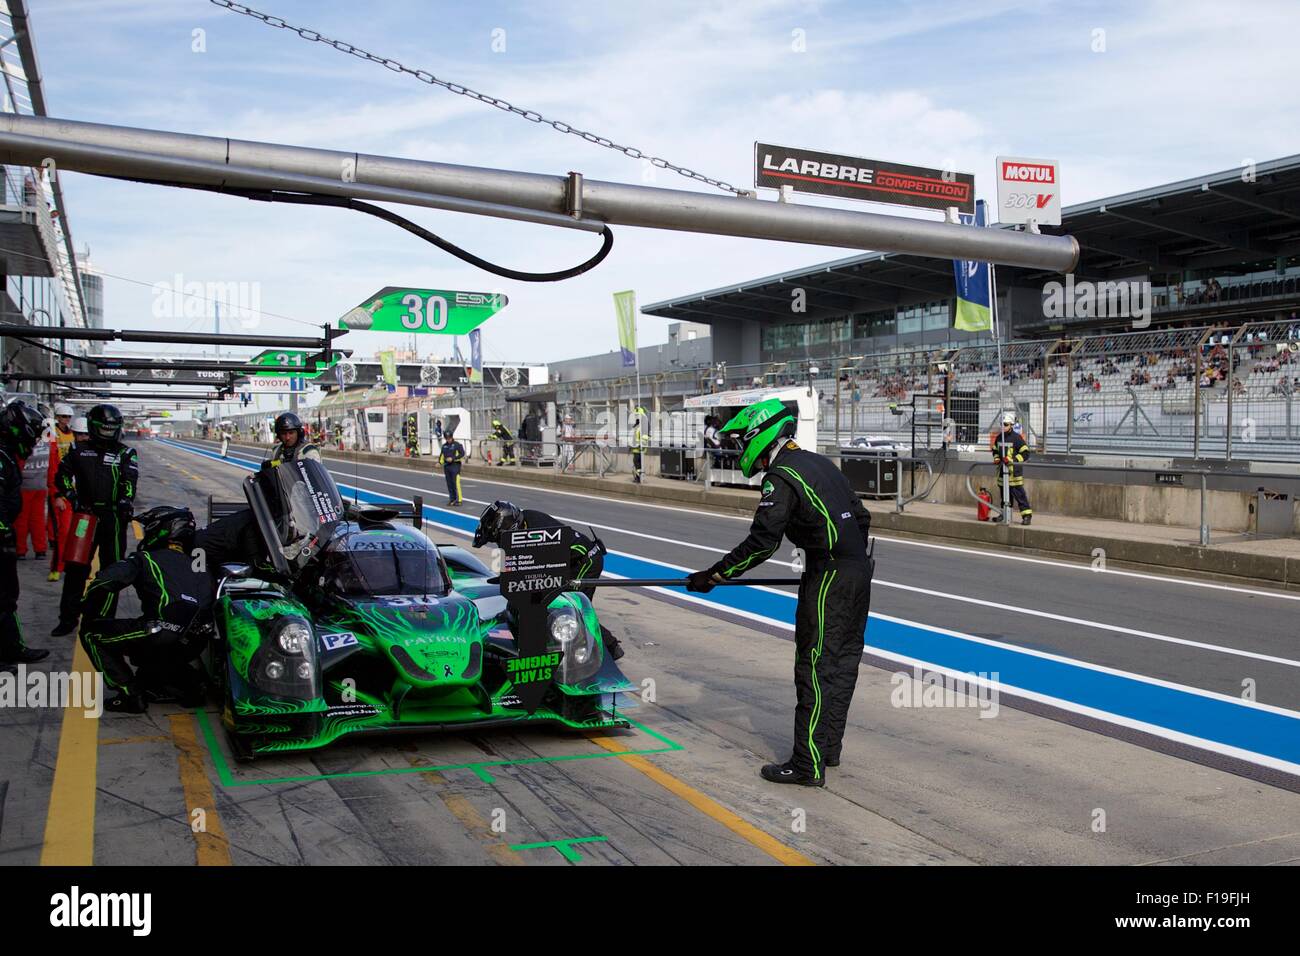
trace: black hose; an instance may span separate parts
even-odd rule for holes
[[[349,197],[310,193],[285,192],[276,190],[257,190],[125,177],[109,177],[114,178],[128,178],[132,181],[194,189],[244,197],[250,200],[336,207],[361,212],[383,220],[401,228],[467,263],[503,278],[526,282],[554,282],[578,276],[600,264],[612,250],[614,236],[608,225],[601,228],[603,241],[599,250],[589,259],[572,268],[548,273],[523,272],[492,263],[444,239],[416,223],[385,208]]]

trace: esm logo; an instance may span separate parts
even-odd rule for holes
[[[562,531],[558,528],[553,529],[542,529],[517,532],[512,532],[510,539],[512,546],[518,546],[528,544],[559,543],[562,539]]]

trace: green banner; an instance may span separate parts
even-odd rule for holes
[[[303,369],[302,378],[314,378],[326,369],[318,366],[313,369],[308,369],[308,357],[317,353],[306,350],[279,349],[281,350],[266,350],[249,360],[249,365],[284,366],[295,366]],[[271,371],[252,373],[259,376],[277,376],[292,375],[293,373]],[[331,366],[338,363],[340,356],[335,352],[332,357]]]
[[[392,350],[382,352],[378,353],[378,357],[381,367],[383,377],[386,384],[390,386],[396,385],[397,381],[397,374],[395,354]]]
[[[504,294],[390,287],[385,287],[351,310],[340,319],[340,328],[356,331],[370,331],[456,335],[468,334],[509,303]]]

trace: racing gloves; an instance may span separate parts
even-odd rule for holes
[[[687,576],[687,590],[693,592],[706,593],[712,590],[717,580],[720,580],[713,568],[710,568],[694,572]]]

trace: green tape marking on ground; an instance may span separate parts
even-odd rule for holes
[[[391,768],[258,779],[237,779],[217,742],[206,711],[200,709],[194,713],[203,730],[204,738],[222,786],[228,788],[247,786],[275,785],[341,778],[355,778],[380,775],[438,772],[465,769],[476,773],[483,782],[490,783],[494,780],[485,768],[519,766],[581,760],[604,759],[632,754],[642,756],[684,750],[682,745],[630,718],[623,717],[639,731],[660,742],[665,746],[617,752],[606,751],[527,758],[472,762],[434,766],[395,767]]]
[[[572,847],[576,844],[599,842],[608,842],[608,838],[603,836],[591,836],[587,837],[523,844],[509,845],[510,849],[516,851],[544,848],[554,848],[570,862],[581,862],[581,857]]]

